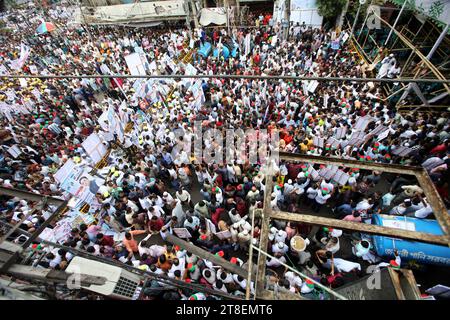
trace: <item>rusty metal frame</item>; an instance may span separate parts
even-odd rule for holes
[[[299,222],[313,225],[333,227],[335,228],[391,237],[450,246],[450,237],[449,233],[450,219],[445,205],[438,193],[426,170],[422,167],[406,166],[391,164],[372,163],[362,162],[355,160],[342,159],[329,157],[305,155],[282,152],[279,153],[279,160],[308,163],[340,166],[391,173],[396,173],[415,176],[433,210],[434,215],[445,235],[436,235],[368,224],[344,221],[337,219],[321,217],[316,216],[307,211],[298,213],[294,213],[279,211],[273,211],[270,206],[271,192],[273,188],[273,174],[268,174],[265,179],[266,181],[264,200],[264,209],[262,215],[262,220],[260,242],[260,250],[265,251],[268,244],[269,228],[270,220],[273,219]],[[256,295],[265,295],[267,290],[265,288],[266,256],[260,253],[258,261],[256,291]]]

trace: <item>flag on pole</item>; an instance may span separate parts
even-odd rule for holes
[[[31,51],[31,50],[29,47],[22,43],[21,45],[21,49],[20,56],[18,59],[14,60],[10,63],[10,68],[14,70],[21,70],[24,65]]]

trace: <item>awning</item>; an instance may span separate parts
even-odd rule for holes
[[[201,16],[200,21],[199,21],[202,26],[206,26],[210,24],[223,25],[227,23],[227,18],[226,13],[224,8],[203,8],[201,11]]]

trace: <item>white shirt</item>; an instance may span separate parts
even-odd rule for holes
[[[316,202],[320,204],[325,204],[327,200],[331,197],[331,194],[329,194],[323,195],[321,191],[317,192],[317,196],[315,198]]]
[[[286,260],[284,256],[278,258],[279,261],[276,261],[278,260],[271,258],[273,259],[267,260],[266,265],[269,267],[276,267],[274,268],[281,266],[281,263],[279,262],[286,263]]]
[[[232,274],[228,273],[227,274],[225,279],[224,280],[220,277],[223,271],[219,269],[217,272],[217,279],[218,279],[222,280],[223,283],[226,284],[232,283],[234,282]]]
[[[177,198],[183,202],[190,201],[191,197],[189,193],[185,190],[183,190],[181,194],[177,192],[176,195]]]
[[[331,193],[333,191],[334,187],[335,186],[331,183],[326,183],[326,182],[324,179],[321,183],[321,188],[322,190],[326,188],[328,189],[329,193]]]
[[[420,219],[427,218],[433,211],[432,207],[428,204],[426,204],[428,205],[420,209],[415,212],[415,217],[418,218],[422,218]]]
[[[314,189],[311,187],[307,189],[307,195],[309,199],[315,199],[317,195],[319,190],[318,189]]]
[[[273,245],[272,246],[272,252],[275,253],[280,253],[285,254],[288,250],[289,249],[287,245],[284,243],[283,242],[283,246],[281,249],[278,245],[278,243],[277,243]]]
[[[355,209],[358,211],[362,211],[370,209],[370,208],[374,206],[370,204],[369,203],[365,198],[364,200],[359,202],[356,207]]]
[[[275,241],[276,243],[280,242],[284,243],[287,237],[287,232],[283,231],[284,230],[279,230],[275,236]]]
[[[302,285],[302,279],[297,275],[293,272],[291,271],[287,271],[284,276],[289,282],[291,286],[296,286],[301,287]]]
[[[337,271],[340,272],[349,272],[355,269],[361,270],[361,266],[359,263],[355,263],[350,261],[339,258],[334,258],[334,265]],[[324,266],[322,267],[331,268],[331,262],[329,258],[323,265]]]
[[[166,252],[166,248],[162,246],[157,245],[153,245],[148,248],[149,250],[149,255],[156,258],[162,255]]]

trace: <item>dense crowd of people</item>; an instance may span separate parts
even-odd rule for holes
[[[183,228],[189,232],[184,239],[243,268],[248,267],[249,244],[259,245],[261,218],[265,192],[270,192],[272,209],[296,212],[306,209],[347,221],[369,223],[373,214],[378,213],[432,219],[433,211],[415,177],[386,175],[381,172],[340,167],[344,180],[324,177],[326,168],[312,164],[281,161],[274,170],[273,190],[265,190],[267,174],[260,166],[238,158],[230,163],[207,163],[188,154],[172,152],[179,141],[189,141],[199,134],[194,129],[194,121],[201,121],[203,130],[247,129],[264,130],[279,136],[278,151],[379,163],[424,166],[445,203],[449,206],[448,189],[449,117],[446,111],[436,117],[423,113],[399,114],[378,83],[252,79],[219,79],[199,79],[205,99],[198,100],[191,87],[193,82],[177,79],[156,81],[169,92],[154,98],[151,89],[143,95],[138,94],[135,79],[123,78],[43,79],[0,79],[2,109],[0,115],[1,130],[0,185],[63,199],[77,197],[61,187],[53,175],[70,159],[79,167],[96,166],[81,144],[95,132],[111,152],[100,172],[103,179],[90,202],[94,221],[79,223],[59,242],[67,246],[172,278],[200,284],[233,295],[243,295],[248,285],[245,279],[164,241],[167,234]],[[206,28],[190,31],[185,28],[133,28],[110,26],[87,27],[68,24],[70,9],[63,8],[49,12],[58,29],[54,32],[35,35],[39,17],[27,10],[9,14],[7,22],[12,29],[31,24],[33,28],[24,28],[2,40],[0,62],[10,74],[75,75],[109,74],[129,74],[125,56],[142,51],[148,62],[145,72],[164,75],[184,74],[188,67],[177,59],[193,47],[190,63],[199,75],[263,75],[342,77],[364,77],[370,74],[366,66],[350,49],[344,34],[298,25],[284,41],[282,27],[264,15],[255,28],[234,30],[230,33],[224,28]],[[389,260],[378,258],[371,248],[370,238],[330,228],[313,229],[307,225],[292,222],[272,221],[267,251],[277,259],[268,258],[267,285],[312,298],[325,294],[321,287],[286,269],[283,264],[293,265],[324,286],[334,288],[364,276],[367,265],[399,267],[402,261],[397,253]],[[57,209],[52,204],[33,211],[34,202],[7,197],[0,202],[0,219],[32,233]],[[68,250],[46,246],[47,253],[38,265],[63,270],[75,255]],[[207,299],[209,294],[173,290],[170,296],[160,289],[161,283],[154,281],[143,291],[147,296],[180,299]],[[202,56],[197,50],[205,41],[217,46],[238,46],[236,57]],[[131,129],[111,131],[111,119],[105,122],[102,115],[109,110],[125,123],[133,123]],[[11,62],[19,58],[22,43],[32,49],[20,70],[10,69]],[[291,239],[301,235],[307,250],[298,251],[291,246]],[[203,144],[220,152],[227,151],[214,139],[204,139]],[[339,243],[351,239],[352,254],[343,253]],[[184,138],[175,137],[174,130],[182,130]],[[12,146],[17,146],[19,154],[10,153]],[[6,106],[21,106],[18,112]],[[57,228],[55,220],[49,228]]]

